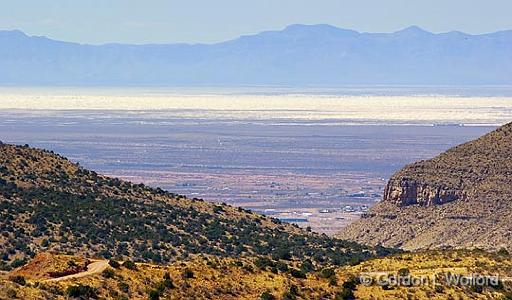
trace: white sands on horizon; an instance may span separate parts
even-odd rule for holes
[[[352,96],[330,95],[235,95],[206,94],[145,93],[134,90],[102,91],[104,90],[67,92],[47,90],[42,91],[18,90],[0,90],[0,110],[110,110],[133,111],[166,111],[170,116],[185,118],[229,119],[241,120],[248,119],[274,119],[311,121],[328,120],[345,120],[373,122],[409,122],[416,123],[427,122],[434,123],[493,124],[498,125],[512,121],[512,97],[462,97],[440,96]]]

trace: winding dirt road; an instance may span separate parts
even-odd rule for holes
[[[77,278],[85,277],[103,272],[108,266],[108,260],[102,260],[100,261],[95,261],[91,263],[87,266],[87,270],[79,273],[74,274],[61,277],[53,278],[46,280],[48,282],[55,282]]]

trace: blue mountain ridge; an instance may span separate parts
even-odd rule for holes
[[[472,35],[456,31],[435,34],[414,26],[392,33],[369,33],[343,29],[328,25],[298,25],[291,25],[280,31],[268,31],[214,44],[154,44],[140,45],[118,44],[90,45],[57,41],[45,37],[29,36],[20,31],[0,31],[0,85],[85,86],[234,86],[253,85],[320,86],[380,84],[389,85],[512,85],[512,31],[502,31],[488,34]]]

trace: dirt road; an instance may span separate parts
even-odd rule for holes
[[[95,261],[91,263],[87,266],[87,271],[85,271],[78,273],[61,277],[49,279],[45,281],[51,282],[54,282],[84,277],[96,274],[103,272],[108,266],[109,265],[107,260],[102,260],[100,261]]]

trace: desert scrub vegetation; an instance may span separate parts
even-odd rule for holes
[[[369,258],[388,254],[394,250],[364,247],[358,244],[304,231],[295,226],[223,204],[210,204],[198,199],[191,199],[162,190],[103,176],[83,168],[54,153],[22,146],[5,145],[0,145],[0,224],[2,231],[0,249],[3,270],[17,267],[15,259],[29,259],[37,252],[49,250],[64,253],[78,253],[93,257],[165,264],[196,254],[206,254],[221,257],[233,257],[270,256],[277,261],[308,260],[309,264],[301,267],[301,272],[308,272],[320,265],[331,265],[336,266],[356,264]]]
[[[237,259],[203,255],[192,255],[185,260],[176,261],[164,266],[137,262],[135,270],[121,266],[115,270],[115,277],[107,278],[101,274],[78,279],[71,282],[40,283],[36,285],[37,279],[27,278],[24,286],[8,280],[0,283],[0,298],[5,296],[5,290],[12,289],[21,300],[28,295],[40,295],[42,299],[51,298],[68,297],[71,292],[82,295],[91,293],[102,299],[197,299],[205,298],[214,299],[440,299],[507,299],[512,288],[508,282],[502,282],[497,285],[488,285],[479,287],[450,285],[441,280],[435,285],[414,286],[408,285],[396,286],[392,284],[384,285],[372,284],[367,286],[360,283],[359,277],[362,273],[383,272],[387,274],[412,275],[435,275],[441,272],[450,272],[454,274],[472,274],[477,271],[483,274],[498,274],[502,277],[510,277],[512,270],[512,257],[494,253],[489,253],[479,250],[445,250],[414,253],[404,253],[383,258],[371,259],[356,266],[330,267],[306,273],[306,278],[296,277],[291,274],[292,270],[299,270],[302,261],[289,262],[288,269],[277,270],[277,262],[271,258],[241,258]],[[247,270],[248,265],[252,267],[251,271]]]
[[[69,297],[83,299],[97,299],[98,295],[98,293],[97,289],[87,285],[79,284],[77,285],[73,285],[68,287],[66,291],[66,293]]]

